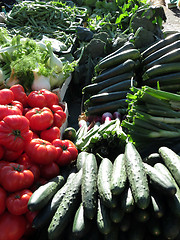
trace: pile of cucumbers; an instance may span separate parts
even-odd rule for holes
[[[121,47],[117,50],[103,58],[99,62],[95,67],[95,75],[92,79],[92,83],[84,87],[82,90],[85,99],[84,106],[84,110],[87,115],[94,115],[101,114],[107,111],[113,112],[119,108],[127,108],[126,95],[131,90],[129,90],[131,86],[137,86],[135,70],[139,64],[140,55],[140,51],[136,49],[133,43],[127,42]]]
[[[150,47],[145,50],[141,53],[142,57],[143,70],[142,75],[143,85],[147,85],[156,88],[159,86],[161,90],[173,92],[178,92],[180,89],[180,33],[175,33],[166,38],[156,42]]]
[[[76,162],[76,171],[71,173],[63,183],[62,175],[59,179],[59,188],[57,188],[57,178],[38,188],[33,194],[29,201],[28,205],[29,211],[39,211],[33,222],[33,227],[39,231],[38,240],[43,239],[55,240],[59,239],[64,240],[95,240],[99,239],[110,240],[145,240],[172,239],[179,240],[180,234],[180,158],[174,151],[167,147],[160,147],[155,157],[151,156],[143,159],[135,147],[131,142],[127,142],[125,146],[124,152],[119,154],[115,159],[104,158],[99,155],[86,152],[80,152]]]

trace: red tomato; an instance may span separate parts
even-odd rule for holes
[[[9,115],[22,115],[22,111],[16,106],[8,105],[0,105],[0,120],[3,120],[3,118]]]
[[[58,175],[59,175],[60,171],[60,169],[57,163],[53,162],[47,165],[41,166],[40,171],[42,177],[48,180],[49,180]]]
[[[15,151],[13,151],[9,149],[5,148],[3,159],[7,161],[13,162],[14,161],[18,159],[21,154],[22,154],[23,150]]]
[[[1,144],[0,147],[0,160],[3,158],[4,154],[5,151],[3,146]]]
[[[38,212],[39,211],[33,211],[33,212],[28,210],[25,215],[25,216],[28,221],[28,222],[32,224],[33,221],[36,216],[37,216]]]
[[[58,155],[57,156],[56,162],[57,162],[59,166],[65,166],[69,164],[73,161],[76,160],[78,153],[78,151],[75,145],[72,141],[68,140],[65,140],[57,139],[53,141],[52,144],[53,145],[56,147]]]
[[[25,146],[27,142],[29,142],[32,138],[32,132],[29,131],[29,122],[27,118],[23,116],[17,115],[9,115],[11,116],[7,116],[1,121],[0,122],[0,144],[7,148],[8,149],[16,151],[20,151],[20,150],[24,149]]]
[[[6,208],[6,203],[7,193],[1,186],[0,189],[0,215],[3,214]]]
[[[40,175],[40,170],[38,166],[31,161],[26,153],[24,153],[18,158],[17,163],[19,163],[21,165],[25,166],[25,168],[29,170],[33,173],[34,177],[34,181],[37,181],[39,179]]]
[[[44,165],[49,164],[56,160],[57,156],[57,152],[56,147],[55,147],[49,142],[45,140],[38,138],[34,138],[36,139],[32,139],[29,143],[26,144],[25,151],[30,159],[35,163]]]
[[[7,211],[5,211],[0,217],[0,240],[18,240],[24,235],[26,228],[26,218],[22,215],[17,216],[12,214]]]
[[[18,107],[21,111],[22,114],[23,112],[23,105],[20,101],[14,100],[11,102],[12,107],[13,106],[14,106]]]
[[[51,91],[45,89],[41,89],[41,90],[32,91],[28,96],[28,102],[29,106],[34,107],[32,108],[37,107],[41,108],[45,107],[48,107],[54,104],[58,104],[59,102],[59,100],[56,94],[51,92]]]
[[[27,96],[22,85],[18,84],[13,85],[11,88],[10,86],[10,90],[14,93],[14,100],[20,101],[23,105],[23,107],[26,107],[28,105],[27,102]]]
[[[28,111],[25,115],[25,117],[29,120],[30,124],[30,128],[34,131],[41,131],[46,129],[50,127],[53,123],[54,119],[52,111],[49,108],[45,107],[41,109],[40,110],[39,106]]]
[[[28,210],[28,202],[32,194],[32,192],[31,191],[27,189],[22,189],[24,190],[19,191],[9,194],[9,195],[6,200],[6,206],[8,210],[11,214],[17,215],[21,215],[26,213]]]
[[[48,129],[44,130],[40,132],[40,138],[45,140],[51,142],[56,139],[59,139],[60,137],[60,130],[59,128],[55,126],[56,127],[52,127]]]
[[[53,113],[54,117],[53,127],[54,126],[56,126],[60,128],[66,120],[66,114],[63,110],[61,106],[57,105],[52,105],[50,108]]]
[[[4,105],[9,104],[14,100],[14,93],[9,89],[1,89],[0,92],[0,104]]]
[[[0,180],[1,184],[6,191],[13,192],[18,191],[23,189],[28,188],[32,185],[34,181],[34,177],[33,173],[29,170],[26,169],[25,166],[21,165],[17,163],[8,163],[9,164],[2,166],[0,173]]]

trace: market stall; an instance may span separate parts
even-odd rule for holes
[[[180,35],[179,31],[171,33],[163,31],[163,23],[167,20],[162,6],[154,6],[145,1],[89,1],[37,1],[16,1],[9,4],[1,4],[2,16],[0,28],[0,179],[0,240],[58,240],[91,240],[95,239],[114,240],[154,240],[180,240],[180,71]]]

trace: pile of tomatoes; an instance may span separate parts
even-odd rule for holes
[[[74,143],[69,140],[61,140],[61,127],[66,120],[67,116],[63,108],[60,104],[56,94],[45,89],[30,92],[30,94],[26,94],[22,85],[17,84],[8,89],[5,88],[0,90],[0,240],[20,240],[24,239],[33,232],[31,225],[33,219],[37,213],[29,211],[27,207],[29,199],[34,191],[41,185],[45,183],[50,179],[60,174],[61,166],[68,165],[77,158],[78,151]]]

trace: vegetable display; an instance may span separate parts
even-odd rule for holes
[[[47,194],[44,202],[44,206],[64,181],[64,178],[61,174],[61,166],[66,167],[76,160],[78,152],[73,142],[67,140],[72,152],[70,157],[67,153],[66,158],[62,155],[66,148],[65,140],[61,140],[61,127],[65,122],[67,117],[62,102],[61,105],[56,94],[46,89],[42,89],[38,91],[32,91],[27,95],[22,85],[17,84],[8,89],[6,88],[0,90],[0,96],[1,100],[0,111],[1,118],[0,123],[0,147],[1,153],[0,160],[0,195],[1,199],[0,210],[0,222],[1,234],[0,239],[18,240],[24,236],[31,237],[34,232],[32,228],[32,221],[37,213],[33,206],[34,197],[31,198],[33,193],[41,186],[41,189],[45,189],[43,194]],[[58,147],[50,143],[56,140],[60,140]],[[55,109],[59,118],[54,122]],[[44,184],[48,184],[50,192],[48,192]],[[10,234],[7,230],[7,225],[9,228],[12,223]],[[53,134],[57,128],[59,134]],[[31,201],[31,207],[27,208]],[[42,201],[39,205],[43,206]],[[35,210],[33,213],[29,210]],[[49,135],[44,132],[48,131]],[[35,116],[35,120],[31,119]],[[40,195],[38,199],[40,202]]]
[[[179,226],[180,215],[179,214],[179,193],[180,187],[173,174],[178,167],[177,176],[179,179],[179,164],[169,166],[171,154],[179,163],[180,157],[168,147],[163,147],[159,148],[160,158],[156,163],[145,162],[132,142],[126,141],[124,150],[115,158],[102,157],[98,154],[83,151],[78,154],[75,172],[71,173],[59,190],[56,190],[51,199],[44,208],[35,202],[35,206],[40,207],[40,211],[33,220],[33,225],[36,229],[40,229],[45,233],[46,239],[58,239],[59,237],[63,239],[91,239],[95,234],[95,238],[108,239],[131,239],[137,237],[140,239],[155,239],[159,238],[168,239],[178,239],[180,231]],[[40,193],[41,189],[39,188],[33,194],[35,198]],[[117,171],[116,167],[121,164],[122,171]],[[166,160],[165,152],[169,155],[169,160]],[[49,228],[44,228],[47,224]],[[134,223],[136,227],[134,230]]]

